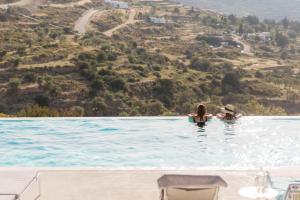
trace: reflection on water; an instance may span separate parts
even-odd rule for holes
[[[224,138],[225,142],[229,142],[229,141],[233,140],[236,134],[235,131],[236,125],[236,121],[230,121],[232,122],[227,121],[225,122],[224,123],[225,126],[224,131]]]
[[[234,122],[225,122],[214,118],[201,127],[189,122],[186,117],[182,118],[165,118],[161,119],[155,118],[122,119],[118,118],[97,118],[93,119],[83,118],[76,119],[36,120],[0,120],[0,166],[61,166],[66,167],[70,166],[129,167],[216,167],[225,166],[229,167],[286,166],[300,166],[300,146],[299,142],[300,118],[292,120],[288,118],[276,119],[260,117],[244,117]]]

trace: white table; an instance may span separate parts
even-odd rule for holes
[[[271,188],[266,189],[266,191],[262,193],[260,193],[257,191],[257,187],[244,187],[239,190],[239,194],[244,197],[253,199],[260,198],[270,199],[276,197],[278,195],[278,191],[275,190]]]

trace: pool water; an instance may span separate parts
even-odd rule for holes
[[[283,166],[300,166],[300,117],[244,117],[233,123],[226,123],[214,118],[202,129],[187,121],[187,117],[140,117],[136,118],[69,118],[6,119],[0,120],[0,166],[61,167],[114,167],[145,168],[149,167],[160,168],[190,168],[213,167],[253,167],[266,166],[270,167]]]

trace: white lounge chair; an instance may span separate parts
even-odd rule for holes
[[[40,195],[40,191],[39,184],[37,178],[37,172],[21,171],[0,171],[0,200],[34,200],[38,199]]]
[[[290,184],[288,187],[285,197],[285,200],[300,200],[300,184]]]
[[[207,176],[185,175],[164,175],[158,179],[158,184],[160,191],[160,200],[218,200],[218,193],[220,186],[227,187],[227,183],[219,176]]]

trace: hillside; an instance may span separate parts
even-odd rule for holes
[[[22,0],[9,6],[2,4],[0,12],[0,113],[22,116],[102,116],[167,115],[182,115],[193,111],[197,102],[206,102],[210,112],[217,113],[222,105],[228,103],[235,104],[242,113],[264,115],[294,115],[300,113],[300,69],[299,65],[300,51],[300,23],[286,20],[281,22],[267,21],[262,22],[255,16],[239,18],[233,15],[227,16],[183,6],[167,1],[129,1],[129,9],[114,8],[112,4],[99,0],[72,0],[68,1],[50,0],[46,2],[39,0]]]

